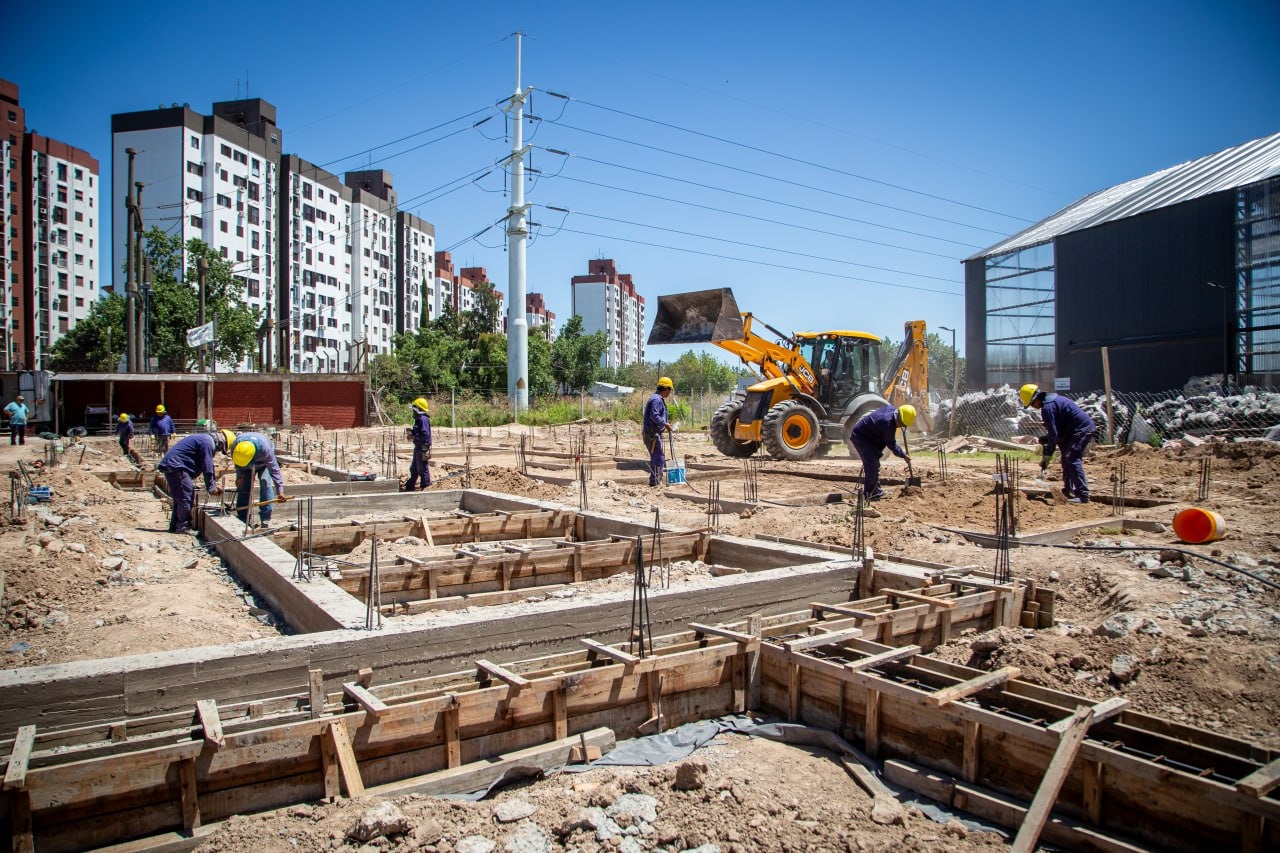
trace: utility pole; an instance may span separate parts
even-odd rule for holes
[[[198,326],[203,326],[206,321],[206,278],[208,266],[207,259],[200,257],[197,261],[199,303]],[[206,356],[207,344],[201,344],[199,348],[199,369],[201,373],[205,372],[206,364]]]
[[[134,372],[146,372],[144,333],[144,323],[140,321],[143,310],[143,288],[149,288],[150,283],[143,245],[143,223],[141,211],[143,207],[143,191],[145,184],[141,182],[135,182],[135,208],[133,221],[135,253],[134,267],[136,296],[135,300],[136,315],[134,321],[135,334],[134,349],[136,363]]]
[[[126,302],[125,313],[126,335],[126,372],[135,372],[137,368],[136,330],[137,285],[135,265],[135,252],[136,234],[134,228],[134,216],[136,208],[134,170],[134,163],[137,152],[135,148],[127,148],[126,153],[128,158],[127,173],[126,217]]]
[[[511,203],[507,212],[507,227],[509,260],[508,319],[508,393],[516,413],[528,408],[528,328],[525,314],[527,220],[528,206],[524,200],[524,159],[528,149],[523,143],[523,105],[531,90],[521,90],[522,33],[515,32],[516,70],[515,92],[503,108],[513,116],[513,149],[505,163],[511,167],[512,185]]]

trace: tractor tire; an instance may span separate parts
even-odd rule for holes
[[[860,461],[860,457],[855,446],[851,440],[851,433],[854,426],[861,418],[879,408],[881,404],[873,403],[872,404],[864,406],[846,420],[843,432],[843,440],[849,454],[850,458]]]
[[[773,406],[766,415],[762,426],[763,442],[766,449],[774,459],[782,461],[804,461],[814,456],[822,439],[820,423],[816,414],[806,406],[794,400],[788,400]]]
[[[752,456],[758,451],[760,444],[754,441],[740,441],[732,435],[738,420],[744,397],[743,395],[734,395],[717,409],[711,418],[709,432],[715,447],[726,456],[740,458]]]

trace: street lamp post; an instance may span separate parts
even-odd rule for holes
[[[953,378],[950,413],[948,419],[948,435],[949,439],[953,435],[955,418],[955,411],[956,399],[958,391],[958,354],[956,348],[956,332],[954,328],[943,326],[937,327],[941,330],[950,332],[951,336],[953,371]]]
[[[1228,381],[1230,357],[1230,343],[1228,327],[1229,315],[1229,292],[1228,288],[1212,281],[1207,281],[1208,286],[1220,290],[1223,298],[1223,364],[1222,379],[1223,393],[1228,394]]]

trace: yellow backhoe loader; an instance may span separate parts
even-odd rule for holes
[[[755,370],[762,380],[728,399],[711,418],[710,434],[718,450],[731,457],[748,457],[763,447],[775,459],[797,461],[808,459],[833,443],[844,442],[852,456],[857,456],[848,439],[854,422],[868,412],[883,405],[913,403],[921,414],[921,425],[928,429],[928,353],[924,321],[907,321],[902,345],[882,377],[879,361],[880,337],[860,331],[800,332],[788,336],[748,313],[740,312],[731,289],[721,288],[659,297],[657,313],[648,344],[712,343],[734,354]],[[775,337],[771,340],[756,333],[757,325]]]

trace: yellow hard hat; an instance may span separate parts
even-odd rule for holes
[[[129,416],[122,412],[119,416],[119,422],[123,423],[129,421]]]
[[[257,452],[257,448],[252,441],[243,440],[235,444],[232,454],[233,463],[238,467],[248,467],[252,462]]]
[[[156,406],[155,411],[156,414],[164,414],[166,411],[165,405],[161,404]]]
[[[1019,391],[1019,396],[1021,403],[1024,407],[1030,406],[1035,396],[1039,391],[1038,385],[1029,383],[1023,385]]]
[[[424,413],[429,412],[429,403],[425,398],[419,397],[412,402],[412,407]]]
[[[221,451],[225,453],[229,453],[231,448],[236,444],[236,435],[230,430],[223,429],[219,431],[221,438]]]
[[[665,388],[674,389],[674,385],[672,381],[669,377],[663,376],[658,380],[657,385],[658,388]]]
[[[898,408],[898,416],[900,421],[904,427],[911,427],[915,422],[917,415],[915,407],[911,405],[903,405]]]

